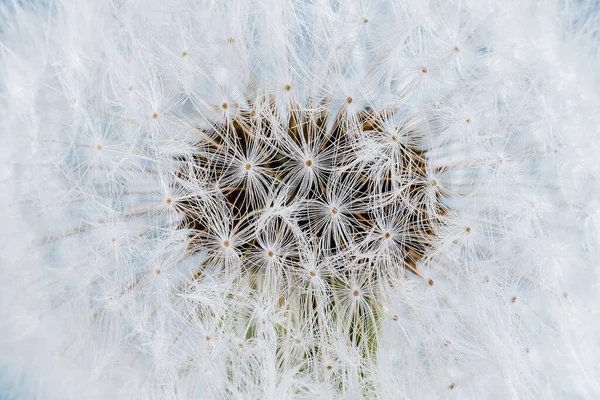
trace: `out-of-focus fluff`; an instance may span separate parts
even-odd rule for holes
[[[14,1],[0,3],[0,397],[12,399],[595,399],[600,398],[600,292],[598,273],[600,254],[600,154],[599,9],[592,1],[434,1],[284,0],[194,1],[190,0]]]

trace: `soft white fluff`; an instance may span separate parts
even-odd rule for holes
[[[600,399],[600,160],[599,11],[594,1],[501,1],[245,0],[233,1],[155,0],[89,0],[13,1],[0,3],[0,279],[0,397],[20,399],[286,399],[290,398],[475,399]],[[424,227],[406,217],[408,210],[423,210],[436,234],[415,266],[406,263],[407,249]],[[329,116],[323,130],[310,131],[300,140],[290,140],[289,121],[300,116],[308,126],[321,115]],[[256,211],[242,218],[229,208],[223,189],[244,188],[244,203]],[[233,124],[254,112],[248,146],[240,147],[233,137]],[[426,150],[425,166],[406,167],[402,148]],[[381,116],[377,129],[364,129],[359,117],[366,107]],[[208,229],[197,233],[184,223],[186,214],[199,216]],[[332,146],[326,137],[340,123],[346,138]],[[357,190],[356,170],[371,183],[367,192]],[[286,154],[285,168],[270,170],[278,154]],[[367,231],[359,229],[363,215],[373,216]],[[318,185],[327,189],[321,198],[309,196]]]

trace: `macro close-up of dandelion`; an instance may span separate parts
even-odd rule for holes
[[[600,399],[600,4],[591,0],[494,1],[334,0],[0,0],[0,251],[0,399],[28,399]]]

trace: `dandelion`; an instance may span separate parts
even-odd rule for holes
[[[105,2],[58,0],[50,2],[9,1],[0,5],[0,182],[2,199],[0,273],[5,284],[0,294],[0,397],[20,399],[120,398],[127,399],[276,399],[595,398],[600,396],[599,290],[600,220],[598,150],[600,101],[597,71],[599,11],[593,2],[499,2],[495,4],[398,1],[146,1],[124,0]]]

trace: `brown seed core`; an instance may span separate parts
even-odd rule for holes
[[[512,303],[515,303],[517,301],[517,297],[512,297],[511,300]]]
[[[161,271],[160,269],[156,269],[155,272],[156,275],[160,275]]]
[[[233,99],[233,108],[229,110],[228,100],[220,105],[215,102],[212,107],[223,121],[216,119],[207,127],[192,123],[203,135],[192,154],[175,156],[178,165],[177,182],[183,182],[168,193],[183,193],[167,208],[181,211],[181,221],[178,226],[189,233],[186,251],[193,254],[222,249],[196,267],[191,278],[192,283],[214,268],[214,262],[235,253],[245,260],[255,254],[261,227],[256,222],[263,213],[275,213],[277,207],[297,204],[305,199],[313,204],[323,204],[321,211],[310,209],[297,215],[298,226],[311,242],[322,246],[327,257],[343,261],[334,265],[344,279],[332,284],[350,280],[353,275],[352,264],[363,265],[369,255],[356,254],[346,258],[345,250],[353,247],[354,239],[377,234],[381,244],[398,246],[400,267],[391,272],[398,278],[419,280],[429,285],[433,283],[419,268],[419,261],[429,253],[438,224],[445,214],[438,190],[431,190],[431,179],[436,173],[428,168],[427,151],[412,144],[420,129],[404,118],[392,119],[390,112],[363,105],[362,96],[355,105],[353,97],[340,98],[342,107],[331,113],[328,107],[302,107],[294,103],[290,85],[281,81],[272,93],[240,103]],[[399,159],[394,171],[367,178],[364,168],[351,166],[356,162],[347,155],[354,152],[356,131],[372,142],[383,142]],[[295,243],[296,228],[289,228],[280,217],[269,222],[292,250],[285,252],[270,243],[259,250],[263,268],[249,268],[242,271],[252,282],[254,274],[268,274],[273,265],[284,259],[295,264],[301,263],[300,251],[302,247]],[[353,315],[347,321],[351,329],[360,329],[367,332],[378,328],[377,306],[379,293],[367,291],[354,284],[343,289],[341,300],[360,306],[358,315]],[[228,226],[247,234],[231,236],[236,245],[218,228],[222,222],[207,214],[202,199],[190,195],[186,188],[197,183],[200,171],[205,182],[224,204]],[[352,199],[372,198],[376,195],[381,199],[394,198],[397,190],[394,176],[409,177],[404,195],[407,207],[395,202],[377,203],[376,210],[369,207],[351,207]],[[324,229],[317,229],[319,214],[327,211],[328,205],[331,215],[330,223],[343,221],[352,224],[352,235],[331,234]],[[298,193],[294,175],[303,168],[315,168],[319,179],[306,191]],[[403,240],[397,243],[396,231],[404,225],[385,225],[389,231],[376,223],[377,215],[392,216],[413,228],[403,233]],[[278,146],[272,139],[281,137],[283,142],[305,150],[303,143],[319,143],[313,150],[307,150],[295,160],[285,146]],[[323,270],[308,265],[303,273],[310,277],[303,285],[313,286],[329,276]],[[276,194],[265,201],[256,201],[256,193],[248,181],[260,174],[261,193]],[[290,290],[284,289],[277,305],[285,319],[292,313],[287,300]],[[419,204],[424,190],[435,197],[437,208],[407,206]],[[373,264],[368,265],[368,277],[375,284],[388,277]],[[283,89],[291,99],[283,113],[272,102]],[[307,362],[319,361],[303,339],[298,348]],[[365,343],[370,337],[360,335],[360,342],[346,340],[348,347],[358,346],[370,352],[373,347]],[[301,292],[297,301],[310,303],[307,311],[317,306],[306,291]],[[269,157],[259,161],[251,155],[255,146],[269,153]],[[334,301],[332,311],[336,309],[338,300],[332,294],[333,289],[330,282],[324,288],[326,296]],[[277,333],[278,338],[293,344],[297,338],[282,331]],[[224,162],[232,154],[242,155],[236,166]],[[223,179],[223,175],[233,172],[237,171],[239,182]],[[335,365],[325,363],[328,373],[336,376],[338,370]],[[344,323],[342,314],[333,312],[334,323]],[[336,191],[338,186],[350,197],[338,197]],[[327,166],[345,166],[339,174]],[[202,306],[197,312],[203,316],[207,313]],[[164,278],[157,276],[156,282],[169,278],[170,272]],[[298,318],[312,318],[303,312]],[[399,315],[392,315],[393,321],[399,322]],[[246,345],[242,342],[237,342],[241,349]],[[278,248],[277,254],[270,246]],[[170,118],[170,113],[161,122]]]
[[[424,73],[427,73],[428,71],[429,70],[425,67],[424,67],[420,70]]]
[[[428,280],[428,285],[431,286],[433,286],[434,285],[434,281],[431,279]]]
[[[285,86],[285,91],[290,91],[291,87],[289,84]]]
[[[157,113],[153,113],[152,117],[153,119],[157,119],[158,118],[158,114]]]
[[[187,55],[187,52],[185,51],[184,51],[180,54],[184,57],[188,56]]]
[[[99,152],[100,151],[102,150],[102,146],[101,145],[97,145],[96,148]]]
[[[248,184],[231,184],[221,178],[230,166],[217,162],[211,167],[214,155],[234,151],[248,156],[235,166],[240,175],[248,178],[264,171],[270,172],[261,177],[261,183],[268,184],[269,191],[281,186],[281,182],[289,182],[297,168],[317,167],[315,159],[319,159],[319,181],[307,192],[299,195],[293,190],[282,199],[284,204],[290,204],[305,196],[311,201],[327,202],[333,222],[349,216],[358,236],[367,235],[374,229],[374,214],[368,211],[355,211],[342,199],[330,196],[329,183],[339,178],[354,197],[371,197],[374,191],[387,197],[396,191],[392,175],[379,177],[377,185],[365,177],[360,168],[347,168],[338,176],[328,168],[323,169],[320,154],[325,154],[333,165],[346,165],[348,161],[346,155],[352,148],[354,127],[342,122],[345,117],[344,107],[331,116],[325,109],[303,111],[293,103],[289,105],[293,111],[283,119],[276,107],[266,107],[273,99],[274,94],[250,101],[245,105],[235,102],[231,111],[227,102],[212,105],[216,111],[221,106],[225,114],[232,114],[226,122],[214,122],[210,128],[199,128],[209,140],[190,156],[177,156],[183,159],[177,174],[181,182],[195,183],[199,170],[206,170],[207,182],[217,188],[231,213],[231,224],[244,231],[254,231],[253,219],[245,216],[257,214],[260,209],[276,208],[274,200],[264,204],[252,201],[254,194]],[[419,202],[422,191],[430,187],[431,175],[426,163],[427,151],[411,146],[411,136],[415,133],[410,125],[391,126],[389,117],[370,107],[358,104],[346,92],[345,102],[358,112],[351,117],[359,124],[355,127],[374,140],[392,141],[394,135],[397,141],[387,145],[400,157],[397,174],[419,177],[407,186],[408,203]],[[380,211],[385,214],[399,212],[402,219],[415,228],[402,243],[394,243],[405,256],[399,273],[423,277],[416,263],[430,250],[430,237],[435,235],[435,226],[443,214],[441,207],[430,214],[430,208],[399,207],[395,204],[382,206]],[[212,228],[213,220],[207,216],[200,201],[185,195],[177,198],[170,207],[182,213],[181,228],[191,231],[188,252],[196,253],[211,245],[203,239],[216,233]],[[312,229],[314,222],[311,213],[298,213],[299,227],[312,235],[311,240],[319,241],[321,237],[332,236],[323,245],[333,257],[348,249],[347,238]],[[319,154],[306,153],[295,161],[283,148],[272,146],[271,139],[277,135],[284,135],[286,141],[298,146],[317,135],[324,136],[316,150]],[[256,244],[251,240],[236,240],[235,252],[242,256],[254,253]],[[273,156],[260,162],[248,154],[254,144],[267,149]],[[233,242],[217,235],[213,245],[225,250],[233,249]],[[350,288],[345,293],[358,301],[374,295]],[[379,230],[379,239],[396,239],[396,227],[388,226],[389,230]],[[274,252],[268,256],[268,245],[261,252],[261,257],[274,261],[274,257],[284,255]],[[311,282],[314,277],[325,277],[313,268],[305,270]],[[282,81],[278,89],[280,94],[287,85]],[[203,265],[194,276],[201,276]],[[335,204],[344,204],[344,212]],[[432,191],[436,198],[442,196],[436,191]],[[376,271],[374,279],[379,279],[380,274]],[[340,145],[343,151],[337,151]]]
[[[172,203],[172,199],[171,198],[167,198],[165,202],[167,203],[165,204],[171,204]]]

